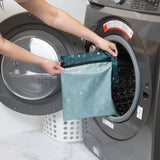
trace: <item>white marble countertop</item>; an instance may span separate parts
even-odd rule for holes
[[[30,132],[25,132],[5,137],[0,137],[0,160],[99,160],[98,158],[89,151],[83,143],[84,142],[66,143],[58,142],[45,135],[44,134],[43,132],[39,131],[28,131]]]

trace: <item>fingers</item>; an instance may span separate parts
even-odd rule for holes
[[[41,65],[46,71],[47,72],[52,75],[56,74],[60,74],[62,70],[63,72],[64,68],[60,66],[60,62],[56,61],[58,62],[54,62],[52,61],[47,59],[43,59],[42,63],[41,64]]]
[[[107,51],[108,52],[115,57],[119,55],[118,54],[117,48],[115,44],[103,38],[101,38],[98,42],[98,47],[102,49],[103,50]]]
[[[51,65],[48,65],[48,67],[46,71],[50,74],[52,75],[56,74],[60,74],[62,70],[63,72],[64,68],[60,66],[60,62],[57,61],[56,63],[54,62],[53,61]]]
[[[118,56],[118,52],[115,44],[112,44],[109,49],[109,53],[115,57]]]
[[[110,49],[109,52],[112,56],[116,57],[117,55],[114,51]]]
[[[54,62],[59,65],[61,65],[61,62],[59,61]]]
[[[61,64],[58,60],[55,64],[54,62],[53,70],[53,74],[60,74],[62,70],[63,72],[64,68],[60,66],[62,65]]]
[[[56,63],[57,65],[57,69],[61,70],[62,72],[64,69],[65,68],[61,67],[61,62],[57,61]]]
[[[58,74],[60,74],[62,70],[60,70],[56,68],[52,68],[50,71],[46,71],[51,75]]]
[[[60,71],[63,71],[64,69],[64,68],[60,66],[60,62],[57,61],[55,64],[54,68]]]

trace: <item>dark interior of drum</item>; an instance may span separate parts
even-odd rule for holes
[[[134,98],[135,92],[135,73],[132,61],[128,52],[125,48],[124,46],[117,42],[113,42],[117,44],[116,45],[118,50],[118,70],[119,84],[114,86],[112,82],[112,97],[116,108],[117,114],[117,116],[123,116],[130,108],[132,104]]]

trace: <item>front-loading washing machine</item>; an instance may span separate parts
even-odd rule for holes
[[[43,115],[53,113],[58,111],[62,109],[61,93],[60,86],[60,75],[50,75],[44,71],[44,69],[38,65],[30,63],[18,61],[8,57],[0,55],[0,101],[6,106],[18,112],[31,115]],[[52,28],[48,26],[43,23],[38,19],[32,15],[21,8],[18,8],[18,3],[15,7],[15,1],[4,1],[4,10],[1,9],[1,15],[0,31],[5,38],[37,55],[50,59],[57,62],[61,55],[73,54],[83,52],[85,51],[83,42],[79,38]]]
[[[160,55],[160,7],[159,0],[152,1],[148,0],[107,0],[91,0],[87,7],[86,14],[85,25],[104,38],[109,40],[115,43],[119,52],[118,57],[118,65],[119,85],[112,85],[112,96],[117,112],[117,116],[107,116],[90,118],[83,121],[84,141],[85,145],[96,155],[102,160],[158,160],[160,156],[160,131],[159,127],[160,123],[160,78],[160,65],[159,61]],[[92,43],[86,42],[86,48],[89,52],[95,50],[96,48]]]

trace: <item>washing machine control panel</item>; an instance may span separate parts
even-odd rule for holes
[[[131,7],[134,9],[144,10],[153,11],[157,11],[158,9],[159,4],[160,0],[135,0],[131,3]]]
[[[114,0],[115,3],[121,4],[126,0]]]
[[[89,0],[89,2],[93,3],[98,5],[111,7],[123,9],[136,11],[146,13],[156,14],[160,14],[160,0]]]

